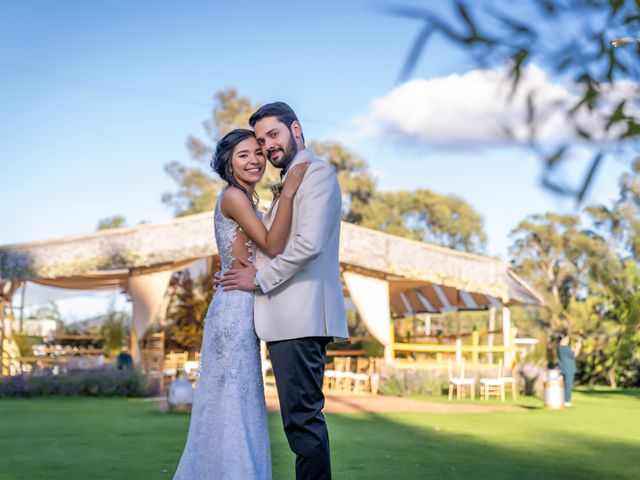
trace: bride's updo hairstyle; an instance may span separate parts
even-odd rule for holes
[[[252,198],[244,187],[239,183],[235,177],[232,166],[232,161],[233,153],[237,145],[246,139],[251,137],[255,138],[254,132],[247,129],[234,129],[228,133],[217,143],[215,152],[211,161],[210,165],[214,172],[223,180],[228,184],[227,188],[232,186],[244,191],[253,203],[257,204],[258,200],[257,193],[254,192],[254,198]]]

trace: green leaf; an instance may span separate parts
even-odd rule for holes
[[[627,123],[627,128],[626,132],[623,133],[620,138],[625,139],[633,137],[640,136],[640,123],[635,122],[635,121],[630,119]]]
[[[605,131],[609,131],[614,124],[624,120],[627,118],[624,113],[624,108],[627,100],[623,100],[619,102],[614,111],[610,116],[605,126]]]

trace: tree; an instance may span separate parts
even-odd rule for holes
[[[583,339],[584,347],[578,360],[580,381],[587,383],[607,382],[611,386],[640,384],[640,268],[637,255],[640,196],[640,165],[636,161],[632,172],[623,175],[620,182],[620,196],[609,206],[599,205],[586,208],[588,227],[576,216],[562,216],[551,214],[530,216],[513,231],[514,244],[511,250],[514,267],[540,291],[544,293],[548,308],[539,319],[539,325],[548,337],[550,333],[565,330]]]
[[[124,216],[120,215],[115,215],[104,218],[98,221],[97,230],[113,229],[127,227],[127,222]]]
[[[438,194],[427,189],[418,189],[413,191],[377,192],[357,211],[361,218],[360,224],[365,227],[377,229],[396,235],[433,243],[447,247],[472,252],[482,252],[486,244],[486,235],[483,228],[483,219],[468,203],[458,196]]]
[[[591,206],[587,210],[595,226],[594,234],[606,235],[615,244],[614,248],[622,253],[627,258],[640,258],[640,157],[634,161],[631,171],[623,174],[620,180],[619,196],[610,208],[604,205]]]
[[[591,272],[594,279],[601,287],[599,293],[602,303],[601,309],[608,325],[607,335],[600,343],[606,354],[602,356],[604,361],[592,362],[595,373],[600,374],[605,371],[610,385],[615,387],[619,383],[633,386],[640,383],[640,285],[640,268],[638,261],[640,250],[640,158],[634,162],[631,172],[623,174],[621,178],[619,196],[610,208],[603,205],[594,206],[587,209],[593,224],[590,234],[605,239],[611,246],[612,255],[604,256],[592,256]]]
[[[214,175],[209,165],[215,150],[215,145],[217,141],[230,131],[236,128],[248,128],[248,122],[250,115],[260,106],[252,103],[247,96],[239,96],[235,87],[219,91],[215,95],[215,102],[211,118],[202,123],[209,140],[202,140],[194,136],[189,136],[186,142],[187,149],[192,159],[202,165],[189,167],[175,161],[165,165],[165,172],[178,184],[178,191],[174,193],[170,192],[163,193],[162,202],[173,208],[175,217],[204,212],[213,209],[217,198],[226,184]],[[262,198],[269,198],[269,185],[279,181],[279,175],[272,166],[268,164],[264,179],[256,189],[258,195]]]
[[[626,386],[637,386],[640,382],[640,269],[635,261],[627,259],[612,265],[607,262],[603,265],[596,261],[597,279],[601,282],[602,291],[599,297],[602,320],[592,332],[593,340],[587,352],[591,351],[591,358],[587,358],[584,363],[594,378],[605,378],[614,389],[619,383]]]
[[[110,356],[115,357],[121,351],[125,337],[129,334],[129,316],[124,312],[115,311],[115,306],[112,302],[100,328],[100,332],[105,338],[105,346]]]
[[[192,279],[188,270],[184,270],[174,274],[170,283],[171,292],[166,315],[169,326],[167,330],[167,343],[172,344],[179,348],[183,348],[190,351],[200,351],[206,314],[213,297],[214,290],[213,279],[209,276]]]
[[[352,223],[359,223],[363,221],[363,212],[376,191],[376,181],[374,176],[368,171],[368,163],[339,143],[330,141],[324,142],[310,141],[309,146],[315,154],[335,166],[343,198],[343,220]]]
[[[521,222],[511,233],[514,242],[510,250],[513,266],[518,272],[531,282],[535,289],[543,293],[547,307],[547,314],[540,317],[541,326],[550,334],[565,328],[571,330],[573,317],[569,312],[575,309],[576,303],[585,298],[589,272],[587,263],[589,250],[594,250],[597,246],[589,244],[592,240],[580,230],[580,219],[576,216],[557,215],[552,213],[531,215]]]
[[[343,220],[352,223],[419,240],[433,242],[447,247],[476,252],[483,251],[486,241],[482,218],[464,199],[451,195],[440,195],[425,189],[420,189],[413,192],[378,192],[375,178],[370,172],[366,161],[340,143],[331,141],[309,141],[308,145],[316,154],[335,166],[343,198]],[[188,167],[178,162],[173,162],[165,166],[166,171],[178,184],[178,192],[163,194],[163,203],[173,207],[176,217],[211,210],[225,184],[200,166]],[[213,144],[225,133],[235,128],[246,128],[251,114],[258,106],[232,88],[217,92],[211,119],[203,123],[212,145],[191,135],[186,142],[191,158],[200,162],[209,162],[214,149]],[[256,189],[260,198],[271,200],[269,185],[280,181],[279,172],[268,163],[265,177]]]
[[[640,137],[640,122],[637,99],[640,95],[640,83],[615,81],[639,79],[640,75],[640,44],[616,49],[611,38],[636,36],[640,25],[639,1],[609,0],[530,0],[518,3],[517,8],[510,2],[485,2],[450,0],[449,4],[455,13],[451,19],[437,14],[443,2],[434,2],[423,8],[396,6],[385,8],[386,13],[420,21],[423,26],[413,44],[400,75],[400,81],[408,80],[433,36],[439,35],[468,56],[473,63],[482,68],[507,65],[509,101],[519,95],[526,97],[527,111],[526,117],[528,145],[540,156],[544,166],[542,184],[550,190],[582,201],[602,161],[608,157],[628,157],[637,150]],[[525,68],[533,62],[543,65],[559,78],[571,84],[578,95],[567,102],[550,102],[533,87],[522,81]],[[576,186],[568,184],[559,167],[586,144],[595,148],[590,164]],[[561,114],[572,133],[572,137],[556,142],[549,142],[539,136],[541,128],[553,114]],[[505,135],[511,135],[509,124],[505,124]]]
[[[224,187],[224,183],[219,179],[214,178],[212,174],[206,171],[201,167],[188,167],[177,162],[171,162],[165,166],[165,172],[175,181],[178,186],[178,191],[174,193],[167,192],[162,195],[162,202],[166,205],[172,207],[176,217],[199,213],[213,209],[217,198]]]

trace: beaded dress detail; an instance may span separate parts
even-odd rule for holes
[[[225,292],[218,288],[209,307],[205,321],[197,385],[194,395],[188,438],[174,480],[268,480],[272,479],[269,437],[258,339],[254,330],[253,311],[254,305],[252,292],[238,291]],[[237,222],[223,216],[220,210],[221,194],[214,212],[215,235],[221,262],[222,272],[226,272],[231,266],[234,259],[232,253],[239,229]],[[254,264],[255,246],[251,241],[246,243],[249,261]]]

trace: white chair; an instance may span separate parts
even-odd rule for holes
[[[141,365],[144,372],[150,380],[157,383],[161,390],[164,386],[163,368],[164,356],[164,349],[141,349]]]
[[[351,357],[334,357],[334,369],[325,370],[324,376],[325,378],[325,387],[330,390],[349,391],[352,383],[354,374],[350,370]]]
[[[517,389],[518,389],[516,380],[513,374],[513,365],[510,370],[510,376],[500,376],[499,379],[503,381],[506,388],[507,384],[510,387],[512,399],[514,402],[517,398]],[[503,374],[506,372],[500,372]]]
[[[171,351],[165,355],[163,367],[163,375],[166,377],[170,377],[172,381],[176,378],[178,373],[184,371],[184,366],[186,361],[188,361],[188,352],[177,352]]]
[[[370,389],[371,383],[371,376],[373,373],[374,360],[361,357],[357,357],[356,362],[356,372],[352,374],[354,386],[354,393],[359,393],[360,389],[360,385],[362,384],[363,389]]]
[[[492,395],[499,396],[501,401],[505,402],[505,384],[504,377],[502,377],[502,360],[499,360],[498,367],[497,376],[489,378],[480,378],[480,391],[482,400],[487,400]]]
[[[465,363],[463,358],[458,365],[459,369],[459,376],[454,376],[453,366],[450,359],[448,363],[449,379],[448,399],[452,401],[453,395],[453,391],[456,390],[456,398],[459,400],[464,398],[464,387],[470,387],[471,398],[474,399],[475,395],[475,378],[465,377]]]
[[[380,379],[380,373],[384,363],[384,359],[380,358],[372,357],[368,366],[369,382],[370,390],[372,394],[376,395],[378,391],[379,387]]]

